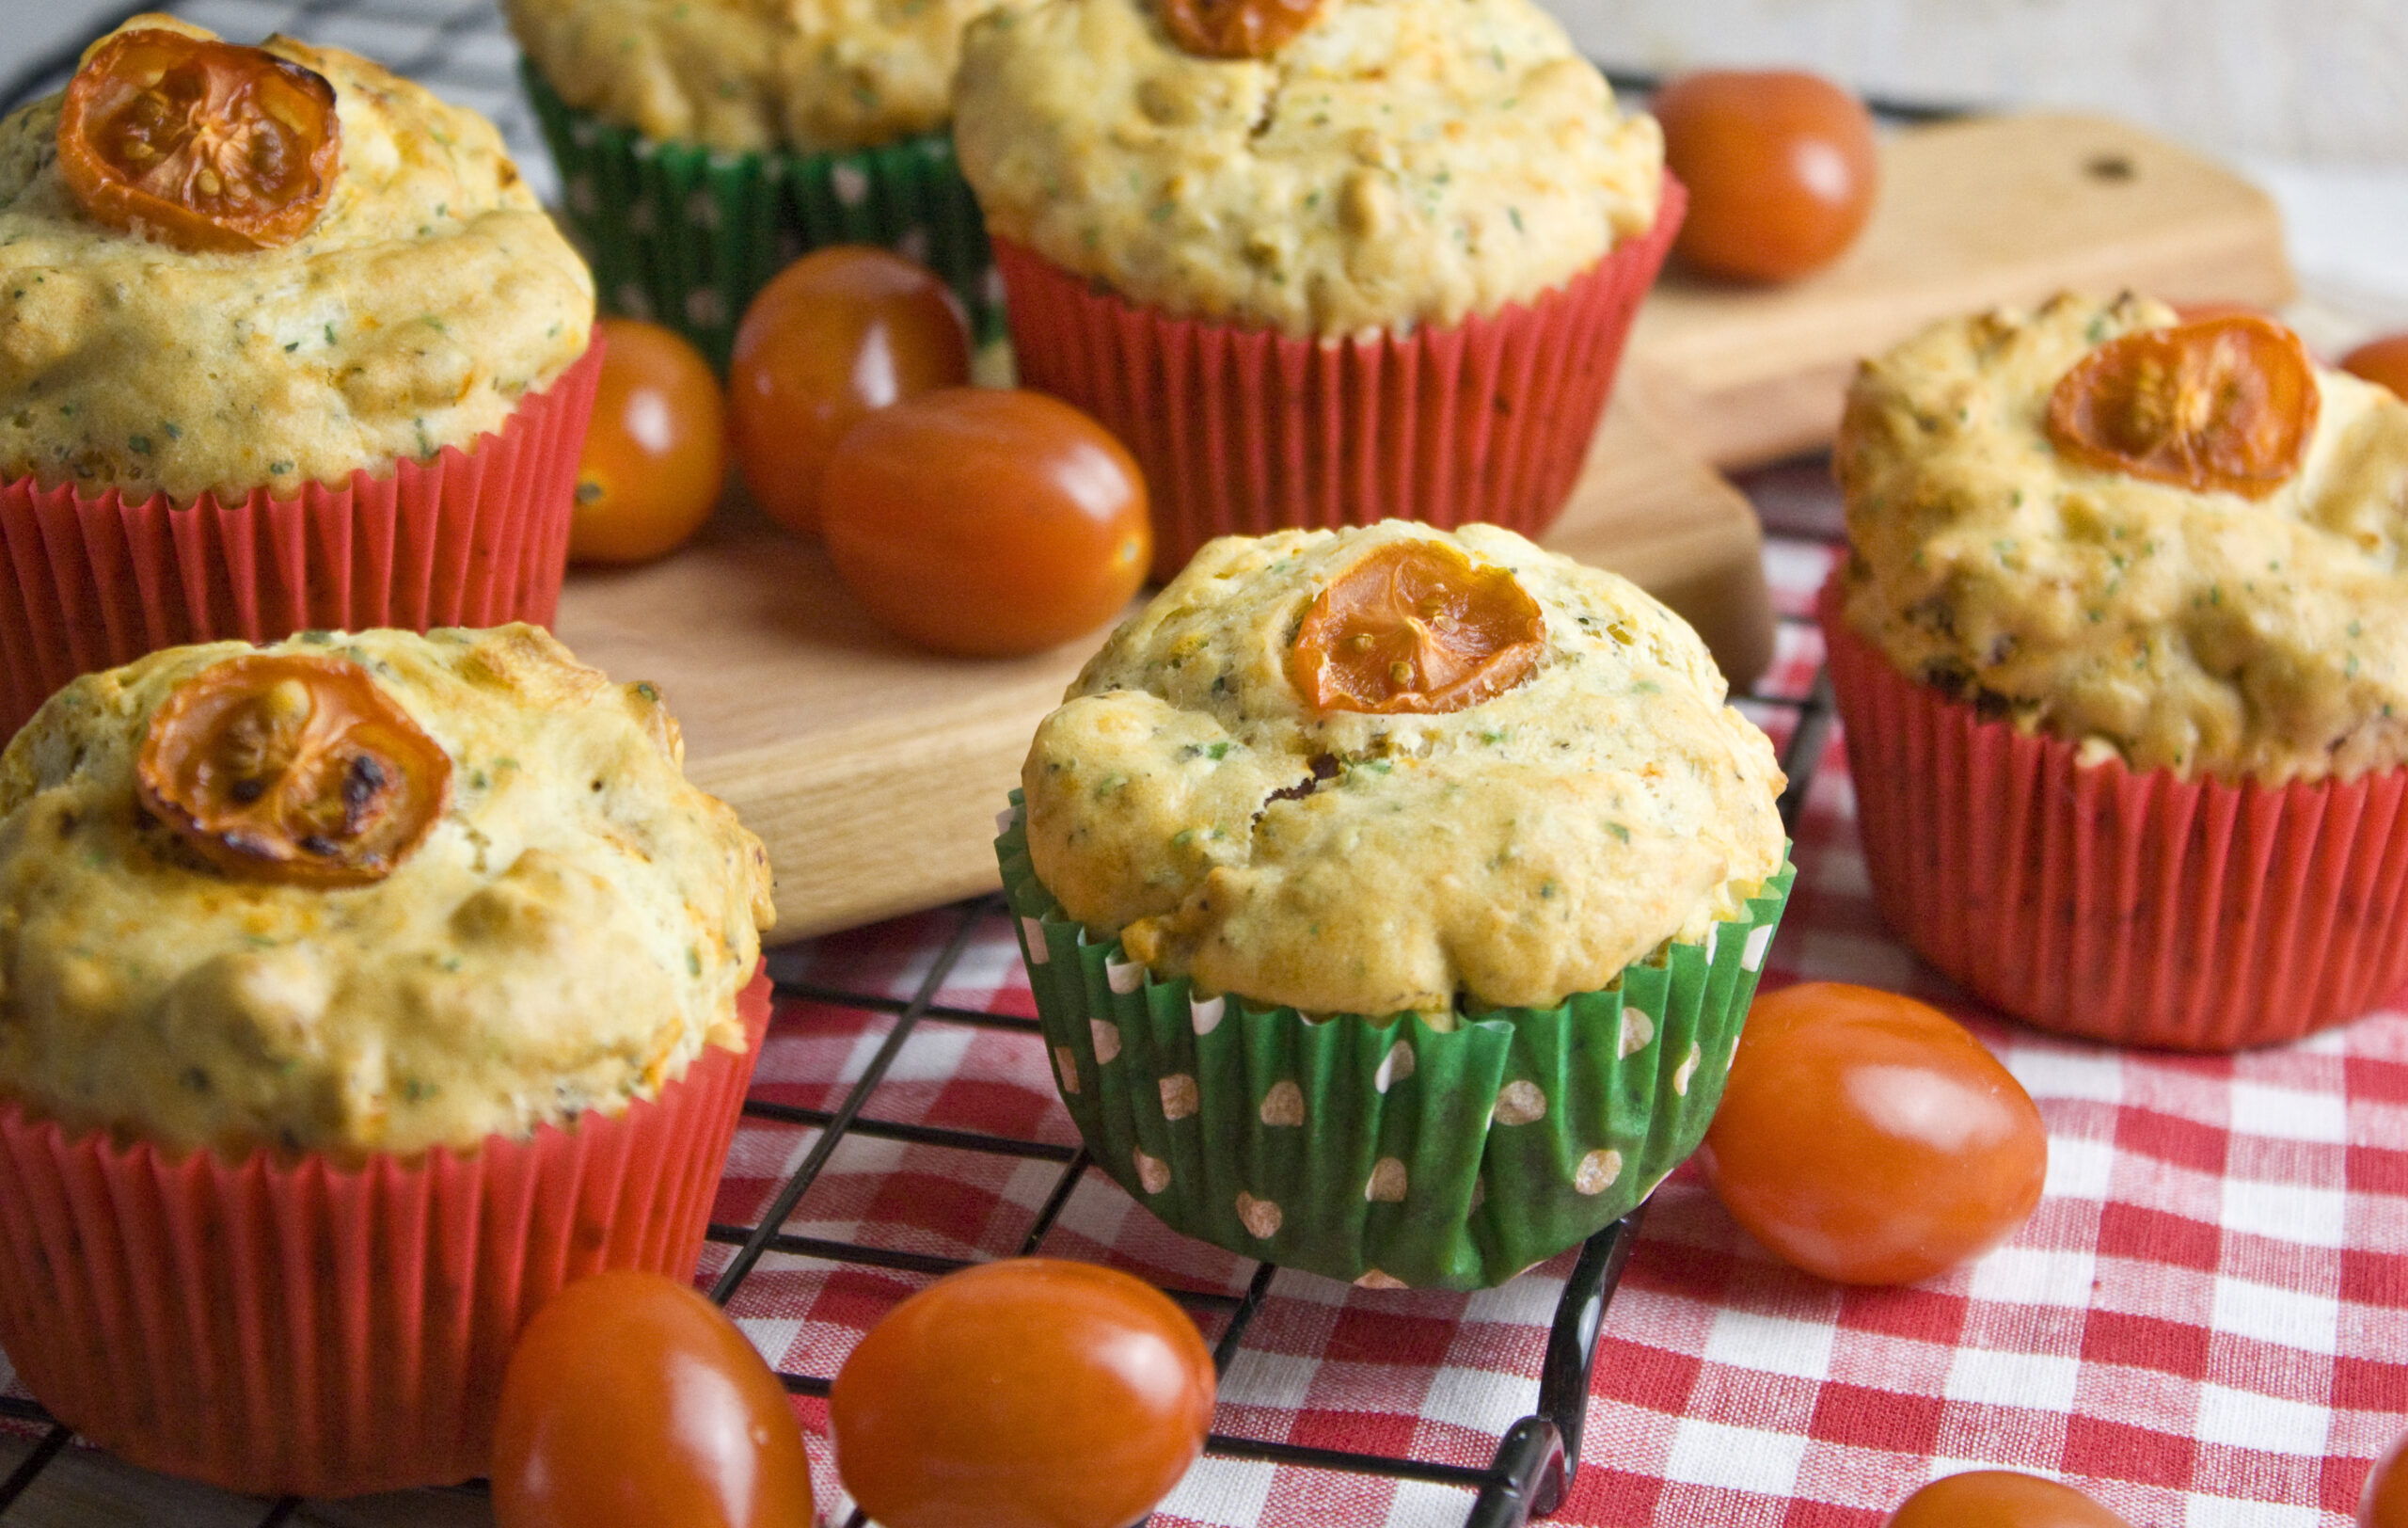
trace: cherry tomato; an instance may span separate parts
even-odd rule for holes
[[[522,1331],[503,1377],[490,1472],[497,1528],[814,1528],[814,1505],[802,1437],[782,1384],[741,1331],[711,1302],[689,1286],[655,1273],[614,1269],[576,1281],[555,1293]]]
[[[2095,348],[2061,378],[2052,391],[2045,427],[2059,454],[2077,464],[2202,491],[2226,489],[2254,499],[2267,496],[2296,472],[2314,432],[2321,399],[2311,363],[2296,334],[2261,315],[2227,315],[2124,335]]]
[[[144,231],[188,251],[243,251],[288,245],[316,223],[341,167],[340,130],[334,88],[321,74],[265,52],[158,27],[124,31],[107,40],[83,65],[65,90],[56,139],[62,182],[87,214],[109,227]]]
[[[1935,1480],[1911,1494],[1889,1519],[1889,1528],[2131,1528],[2128,1521],[2073,1488],[2041,1477],[2001,1469],[1965,1472]]]
[[[885,1528],[1129,1528],[1175,1485],[1203,1446],[1212,1418],[1215,1381],[1211,1357],[1194,1324],[1161,1292],[1129,1275],[1090,1264],[1021,1257],[973,1267],[944,1278],[896,1306],[865,1335],[836,1375],[829,1402],[839,1472],[863,1510]]]
[[[2365,1483],[2355,1520],[2356,1528],[2408,1528],[2408,1433],[2401,1434],[2376,1461]]]
[[[593,419],[579,464],[568,553],[573,561],[613,564],[640,563],[663,555],[689,538],[708,517],[721,494],[725,470],[725,413],[719,385],[705,359],[688,341],[668,328],[636,320],[605,318],[595,324],[599,342],[605,345]]]
[[[2408,399],[2408,332],[2374,339],[2352,350],[2341,361],[2341,369],[2364,379],[2385,387],[2398,396]]]
[[[970,379],[967,323],[952,292],[927,269],[885,249],[866,247],[831,247],[815,251],[778,274],[749,305],[735,337],[729,378],[733,439],[746,488],[767,513],[790,529],[808,534],[819,531],[822,481],[829,458],[843,437],[863,415],[930,390],[962,385]]]
[[[1673,79],[1649,103],[1663,129],[1667,167],[1688,188],[1688,209],[1674,248],[1684,260],[1710,274],[1751,281],[1782,281],[1804,275],[1834,262],[1854,241],[1873,208],[1878,162],[1870,115],[1851,94],[1821,77],[1798,72],[1706,71]]]
[[[136,789],[143,805],[213,863],[242,876],[321,886],[358,885],[386,877],[418,847],[445,808],[452,769],[450,756],[361,665],[337,657],[262,653],[239,656],[213,665],[182,683],[154,712],[136,759]]]
[[[1976,1040],[1936,1009],[1893,994],[1839,983],[1807,983],[1758,997],[1742,1031],[1720,1104],[1699,1155],[1707,1176],[1735,1220],[1782,1259],[1817,1275],[1843,1282],[1884,1284],[1918,1281],[1984,1252],[2011,1234],[2030,1215],[2040,1196],[2048,1158],[2044,1124],[2027,1093]]]
[[[1164,0],[1159,14],[1182,51],[1200,56],[1221,58],[1267,58],[1314,21],[1320,9],[1320,0]]]
[[[1352,564],[1317,595],[1306,613],[1291,649],[1291,676],[1315,709],[1379,713],[1454,711],[1518,685],[1534,667],[1544,644],[1545,621],[1538,604],[1505,567],[1477,565],[1450,544],[1418,540],[1387,544]]]
[[[826,546],[841,577],[878,619],[910,642],[966,656],[1007,656],[1041,651],[1091,630],[1118,614],[1144,580],[1152,546],[1144,482],[1127,449],[1092,419],[1060,400],[1028,391],[961,387],[927,393],[866,416],[847,435],[828,463],[823,508]]]

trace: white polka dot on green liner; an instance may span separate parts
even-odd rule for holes
[[[1376,1091],[1384,1094],[1388,1091],[1393,1083],[1410,1077],[1416,1067],[1414,1053],[1406,1043],[1400,1040],[1393,1044],[1375,1071],[1373,1081]]]
[[[1236,1199],[1237,1212],[1242,1222],[1256,1238],[1268,1238],[1277,1234],[1284,1218],[1280,1205],[1271,1201],[1259,1199],[1242,1189]]]
[[[1141,1149],[1133,1149],[1133,1164],[1142,1186],[1148,1194],[1158,1194],[1165,1190],[1171,1183],[1171,1172],[1167,1163],[1149,1155]]]
[[[1160,1078],[1159,1089],[1164,1113],[1166,1120],[1177,1121],[1196,1115],[1199,1107],[1199,1093],[1196,1078],[1188,1074],[1175,1074]]]
[[[1113,993],[1124,995],[1137,992],[1143,983],[1145,969],[1141,963],[1107,961],[1106,967],[1107,983]]]
[[[1619,1055],[1626,1058],[1647,1047],[1656,1036],[1654,1020],[1645,1012],[1635,1008],[1626,1007],[1624,1011],[1619,1040]]]
[[[1275,1126],[1300,1126],[1305,1122],[1306,1106],[1302,1090],[1294,1081],[1283,1079],[1273,1086],[1265,1094],[1259,1110],[1259,1117],[1264,1124]]]
[[[648,295],[640,284],[630,281],[621,285],[616,294],[616,305],[621,312],[632,317],[649,320],[653,315],[652,306]]]
[[[721,225],[721,215],[718,199],[706,189],[698,189],[689,196],[686,202],[686,219],[690,226],[707,230],[715,230]]]
[[[1071,1049],[1066,1045],[1054,1047],[1057,1082],[1063,1093],[1074,1095],[1080,1093],[1076,1058]]]
[[[590,175],[581,173],[568,178],[563,188],[564,200],[570,211],[581,215],[592,215],[598,212],[600,204],[598,193]]]
[[[1116,1026],[1103,1021],[1090,1019],[1089,1024],[1094,1053],[1100,1066],[1109,1064],[1121,1054],[1121,1034]]]
[[[684,308],[688,323],[699,328],[713,329],[724,327],[728,322],[726,307],[717,289],[698,288],[688,292],[684,301]]]
[[[1624,1161],[1619,1152],[1611,1149],[1599,1149],[1586,1153],[1573,1175],[1573,1186],[1576,1191],[1585,1196],[1593,1196],[1601,1193],[1619,1178]]]
[[[1190,996],[1191,1023],[1194,1032],[1200,1036],[1212,1033],[1222,1021],[1226,1011],[1226,999],[1221,996],[1201,999]]]
[[[1507,1083],[1501,1088],[1491,1116],[1497,1124],[1515,1126],[1535,1122],[1545,1118],[1547,1111],[1547,1101],[1542,1090],[1534,1083],[1520,1078]]]
[[[1693,1043],[1687,1057],[1675,1071],[1673,1081],[1673,1089],[1676,1095],[1687,1096],[1691,1080],[1702,1060],[1701,1048]]]
[[[1021,921],[1025,936],[1025,945],[1031,964],[1041,965],[1050,963],[1050,950],[1045,936],[1043,919],[1033,916],[1023,916]]]
[[[840,204],[849,207],[859,206],[868,199],[870,184],[867,175],[858,167],[848,164],[839,164],[831,167],[831,188]]]
[[[1367,1202],[1401,1202],[1406,1198],[1408,1190],[1408,1177],[1405,1164],[1398,1157],[1386,1156],[1379,1159],[1366,1183],[1364,1193]]]

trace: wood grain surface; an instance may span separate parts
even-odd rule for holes
[[[1727,468],[1768,461],[1829,442],[1855,360],[1902,340],[1930,321],[2000,304],[2029,303],[2064,289],[2138,290],[2178,303],[2214,300],[2276,307],[2293,294],[2279,215],[2268,196],[2231,172],[2127,124],[2089,116],[2037,115],[1975,119],[1899,132],[1884,138],[1876,212],[1856,245],[1837,264],[1792,285],[1749,288],[1669,270],[1650,296],[1632,337],[1619,390],[1640,393],[1675,439],[1703,458]]]
[[[999,883],[990,840],[1038,721],[1054,706],[1102,632],[1035,658],[1002,661],[956,661],[917,651],[880,631],[847,594],[818,547],[742,514],[722,517],[702,541],[665,562],[634,571],[573,574],[556,629],[576,654],[620,678],[658,682],[685,733],[689,776],[733,805],[770,850],[779,915],[777,942],[969,896]],[[1583,561],[1626,573],[1697,624],[1737,687],[1750,682],[1770,656],[1771,618],[1761,570],[1759,532],[1747,501],[1719,476],[1670,444],[1636,406],[1617,406],[1601,429],[1573,499],[1546,542]]]

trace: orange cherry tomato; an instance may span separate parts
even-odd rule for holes
[[[915,645],[964,656],[1009,656],[1041,651],[1091,630],[1118,614],[1144,580],[1152,546],[1143,478],[1125,447],[1095,421],[1065,402],[1029,391],[958,387],[929,392],[867,415],[845,437],[827,465],[822,527],[830,555],[845,582],[881,623]]]
[[[2022,1087],[1963,1028],[1933,1008],[1896,995],[1841,983],[1807,983],[1758,997],[1741,1032],[1720,1105],[1699,1154],[1707,1177],[1735,1220],[1783,1260],[1822,1277],[1849,1283],[1888,1284],[1919,1281],[1982,1253],[2012,1234],[2037,1204],[2046,1172],[2047,1140],[2040,1115]]]
[[[626,564],[656,559],[685,542],[705,523],[718,501],[726,470],[725,413],[719,383],[702,355],[684,338],[659,325],[608,317],[596,322],[597,340],[605,346],[592,422],[579,463],[568,555],[577,562]]]
[[[815,1528],[814,1504],[802,1436],[783,1385],[742,1332],[709,1300],[684,1283],[649,1272],[613,1269],[578,1280],[556,1292],[523,1329],[503,1376],[491,1465],[492,1505],[500,1528]]]
[[[1687,186],[1690,202],[1674,248],[1684,260],[1709,274],[1749,281],[1783,281],[1833,263],[1853,243],[1871,212],[1879,171],[1871,117],[1857,98],[1826,79],[1800,72],[1703,71],[1674,79],[1649,103],[1663,130],[1666,166]]]
[[[214,864],[240,876],[328,887],[365,884],[388,874],[418,847],[445,809],[452,770],[451,757],[360,664],[338,657],[260,653],[235,657],[204,669],[180,685],[154,712],[136,759],[136,788],[141,804]]]
[[[734,445],[749,493],[773,519],[803,534],[817,533],[825,465],[844,435],[867,413],[934,389],[962,385],[969,380],[969,336],[959,304],[946,286],[927,269],[883,248],[847,246],[820,248],[784,269],[755,296],[743,316],[734,340],[729,384]]]
[[[2059,454],[2079,465],[2202,491],[2226,490],[2254,499],[2266,497],[2297,471],[2313,434],[2321,402],[2312,364],[2296,334],[2261,315],[2227,315],[2124,335],[2095,348],[2058,381],[2052,394],[2045,428]]]
[[[2009,1471],[1988,1469],[1946,1476],[1926,1485],[1909,1497],[1889,1519],[1889,1528],[2131,1528],[2128,1521],[2075,1488],[2046,1478]]]
[[[1388,544],[1355,561],[1319,593],[1306,612],[1289,656],[1291,678],[1315,709],[1378,713],[1431,713],[1460,710],[1515,686],[1531,672],[1544,646],[1545,624],[1540,606],[1505,567],[1476,564],[1454,545],[1419,540]]]
[[[2376,1461],[2366,1481],[2355,1519],[2355,1528],[2408,1528],[2408,1433],[2401,1434]]]
[[[1008,1523],[1020,1528],[1129,1528],[1175,1485],[1202,1448],[1212,1420],[1215,1380],[1210,1353],[1193,1323],[1161,1292],[1127,1274],[1086,1263],[1020,1257],[973,1267],[941,1280],[895,1307],[863,1337],[835,1377],[829,1404],[839,1472],[863,1510],[885,1528],[957,1528]]]
[[[2340,362],[2341,369],[2364,379],[2385,387],[2398,396],[2408,399],[2408,332],[2375,339],[2354,348]]]
[[[104,42],[80,69],[65,91],[56,139],[62,181],[86,214],[112,228],[144,231],[186,251],[244,251],[279,247],[296,240],[316,222],[332,190],[341,162],[335,90],[321,74],[256,48],[204,40],[163,28],[124,31]]]
[[[1163,0],[1160,16],[1180,48],[1193,56],[1220,58],[1267,58],[1313,22],[1320,10],[1320,0]]]

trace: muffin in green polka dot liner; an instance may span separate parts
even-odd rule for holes
[[[956,167],[948,133],[917,134],[872,147],[811,153],[726,151],[657,139],[565,103],[532,66],[521,61],[522,81],[560,170],[563,215],[593,264],[598,300],[605,310],[664,324],[685,335],[723,373],[737,324],[753,295],[784,266],[813,249],[838,243],[884,246],[929,266],[964,303],[976,343],[1003,336],[1003,292],[976,203]]]
[[[1672,942],[1600,990],[1576,994],[1549,1009],[1494,1009],[1439,1029],[1416,1013],[1318,1017],[1197,991],[1188,979],[1158,979],[1117,941],[1096,941],[1062,910],[1031,866],[1018,791],[999,821],[998,856],[1059,1091],[1095,1162],[1170,1228],[1232,1251],[1371,1287],[1488,1288],[1576,1244],[1634,1209],[1700,1142],[1719,1099],[1735,1045],[1796,872],[1787,859],[1736,916],[1711,924],[1701,942]]]

